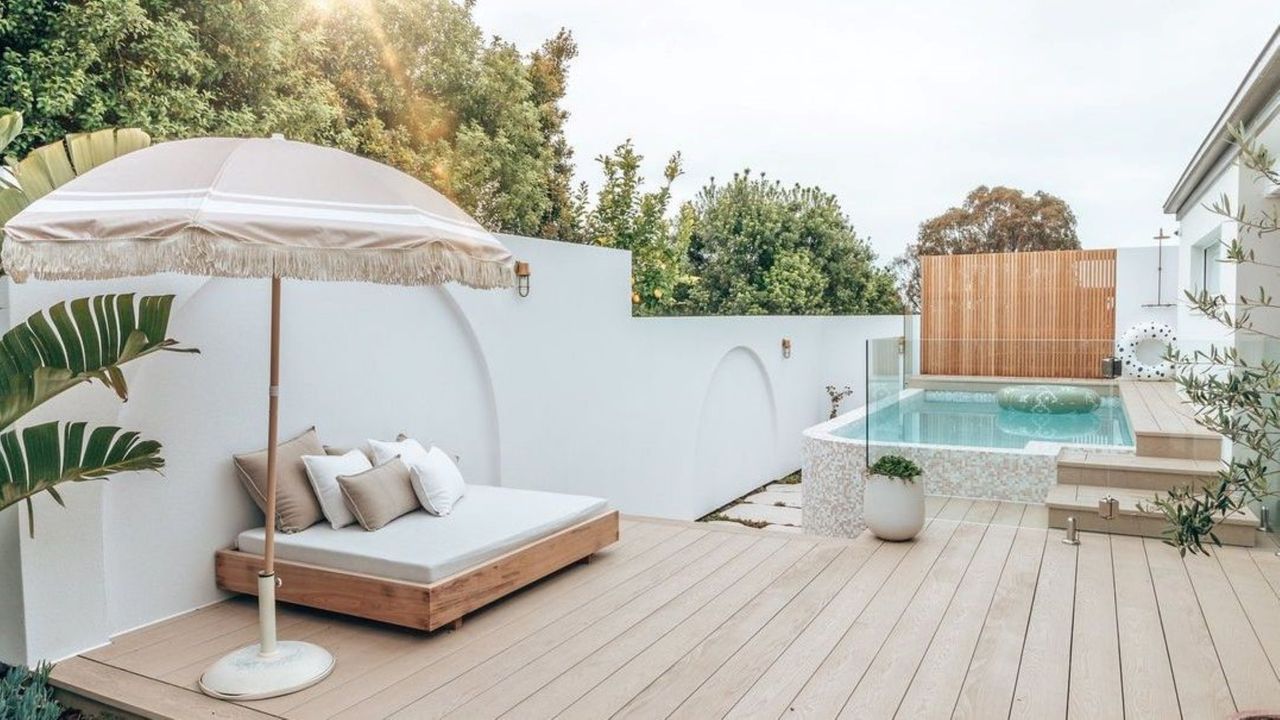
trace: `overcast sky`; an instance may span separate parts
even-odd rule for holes
[[[1160,207],[1184,166],[1280,20],[1276,0],[1114,0],[996,1],[793,0],[785,2],[713,0],[479,0],[474,13],[482,27],[530,50],[562,26],[572,29],[581,49],[568,81],[569,138],[576,150],[579,177],[594,184],[600,179],[594,158],[629,137],[646,157],[647,177],[656,178],[667,155],[682,151],[687,174],[676,183],[677,199],[691,198],[706,180],[748,167],[789,183],[816,184],[836,194],[862,236],[870,236],[882,260],[900,252],[922,220],[957,204],[977,184],[1008,184],[1030,192],[1042,189],[1067,199],[1079,218],[1079,234],[1086,248],[1147,244],[1160,226],[1174,227]]]

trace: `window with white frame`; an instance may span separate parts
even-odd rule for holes
[[[1195,292],[1206,291],[1212,295],[1219,293],[1221,286],[1222,247],[1220,226],[1209,233],[1194,244],[1191,249],[1190,267],[1191,271],[1190,282]]]

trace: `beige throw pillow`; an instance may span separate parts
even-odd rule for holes
[[[277,459],[277,496],[275,526],[280,532],[289,533],[299,532],[320,521],[323,517],[320,505],[310,485],[302,459],[302,455],[323,455],[324,451],[313,427],[296,437],[278,444]],[[266,511],[267,463],[267,450],[234,456],[237,473],[247,492],[262,511]]]
[[[346,454],[352,450],[360,450],[369,460],[372,466],[373,462],[373,458],[371,453],[367,447],[351,447],[324,445],[324,451],[326,455],[333,456],[341,456]]]
[[[337,480],[349,507],[362,527],[369,531],[377,530],[393,520],[418,508],[419,504],[410,482],[409,471],[405,464],[396,457],[389,461],[360,474],[339,476]]]
[[[341,456],[324,455],[320,456],[303,455],[302,459],[313,490],[320,504],[322,512],[333,528],[337,529],[355,523],[356,519],[346,502],[337,480],[339,476],[359,474],[374,467],[361,450],[352,450]]]

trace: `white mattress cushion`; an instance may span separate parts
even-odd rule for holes
[[[355,525],[337,529],[320,524],[294,534],[275,534],[277,559],[410,582],[429,583],[441,580],[607,511],[608,502],[600,498],[478,485],[471,485],[448,516],[438,517],[423,511],[412,512],[371,533]],[[240,533],[236,546],[243,551],[256,554],[263,553],[264,528],[257,528]]]

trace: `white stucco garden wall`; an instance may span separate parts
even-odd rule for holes
[[[1158,245],[1117,248],[1117,258],[1115,302],[1115,331],[1118,340],[1134,324],[1151,321],[1162,322],[1176,328],[1178,321],[1178,305],[1181,301],[1181,293],[1178,286],[1179,276],[1179,245],[1174,238],[1163,245],[1163,252]]]
[[[641,319],[630,316],[628,253],[510,236],[503,240],[533,267],[532,293],[497,292],[286,282],[284,291],[282,437],[315,425],[326,444],[349,445],[403,431],[456,452],[470,482],[605,496],[625,512],[691,519],[800,465],[801,429],[827,417],[826,384],[849,384],[858,391],[845,407],[860,405],[866,338],[901,334],[900,317],[770,317]],[[201,350],[199,355],[162,354],[130,366],[131,400],[122,406],[103,387],[81,388],[41,411],[40,417],[114,421],[165,443],[165,476],[127,476],[65,489],[69,510],[39,497],[35,540],[28,537],[25,515],[14,507],[0,517],[0,660],[26,662],[63,657],[107,641],[112,635],[220,599],[213,580],[213,553],[262,520],[233,476],[232,455],[265,445],[268,282],[168,276],[106,283],[32,283],[11,288],[13,317],[24,317],[63,298],[110,291],[178,294],[170,335]],[[792,338],[792,358],[782,358],[781,338]]]

